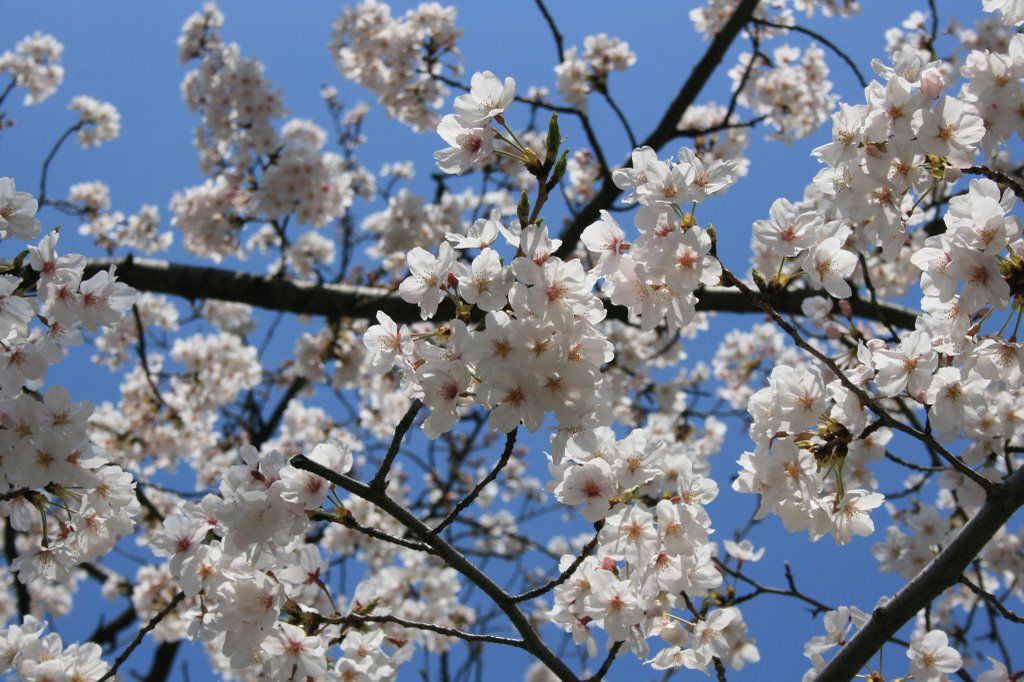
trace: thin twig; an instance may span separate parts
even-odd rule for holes
[[[436,535],[453,522],[459,514],[472,504],[486,486],[496,479],[499,473],[507,466],[514,448],[518,430],[518,426],[507,434],[505,446],[497,464],[492,469],[467,495],[458,502],[453,510],[436,526],[430,531],[430,535]]]
[[[11,79],[3,90],[0,94],[0,105],[2,105],[7,96],[11,93],[16,85],[16,80],[12,75]],[[3,112],[0,112],[0,120],[4,119],[3,118]]]
[[[694,138],[708,135],[725,130],[745,128],[751,128],[763,122],[767,117],[767,115],[762,115],[749,120],[732,123],[722,123],[699,129],[694,128],[684,129],[679,129],[677,134],[681,137]]]
[[[878,308],[878,301],[877,292],[870,276],[867,260],[864,254],[860,253],[858,257],[861,268],[865,286],[868,290],[870,296],[871,304],[879,310],[879,320],[886,328],[894,339],[900,338],[900,335],[889,321],[883,309]]]
[[[396,427],[391,443],[374,477],[369,484],[370,489],[384,491],[387,486],[387,476],[397,455],[403,439],[411,426],[423,404],[419,399],[414,399],[407,411]]]
[[[446,564],[461,574],[491,599],[506,616],[524,640],[523,648],[537,658],[563,682],[579,682],[579,678],[568,667],[546,644],[525,614],[518,608],[509,595],[478,567],[472,563],[439,535],[432,535],[428,526],[405,507],[388,496],[384,490],[373,488],[350,477],[331,470],[299,454],[291,460],[292,466],[318,475],[351,493],[373,504],[396,520],[431,547]]]
[[[109,671],[97,681],[99,682],[105,682],[105,680],[111,679],[116,675],[118,670],[134,651],[142,642],[146,635],[150,632],[169,614],[184,600],[185,596],[184,592],[179,591],[163,609],[159,612],[143,627],[139,631],[135,638],[129,645],[115,660],[114,664]]]
[[[919,465],[908,461],[900,457],[889,451],[885,451],[885,457],[889,460],[915,471],[929,473],[945,471],[946,467],[938,466],[934,466],[932,467]]]
[[[631,147],[635,148],[638,146],[636,138],[630,125],[626,117],[620,108],[611,96],[606,85],[597,90],[602,95],[613,111],[622,125],[628,137]]]
[[[363,525],[350,514],[333,514],[329,512],[314,511],[309,513],[309,519],[319,521],[326,521],[339,524],[375,539],[418,551],[433,554],[433,550],[426,544],[413,540],[391,535],[370,526]]]
[[[990,593],[984,590],[973,582],[965,575],[960,578],[959,582],[965,586],[972,592],[983,599],[988,604],[999,612],[1002,617],[1012,622],[1020,624],[1024,624],[1024,618],[1004,606],[1000,600]]]
[[[766,20],[755,18],[753,21],[758,24],[778,29],[790,30],[802,33],[820,42],[829,48],[846,63],[854,73],[862,89],[867,87],[868,83],[854,61],[841,49],[826,37],[819,33],[810,29],[797,25],[790,25],[780,24]]]
[[[325,623],[344,625],[351,623],[391,623],[413,629],[425,630],[471,642],[477,642],[498,644],[520,648],[525,648],[525,642],[521,639],[510,638],[492,635],[471,633],[426,622],[411,621],[391,614],[372,615],[352,614],[338,618],[324,618]]]
[[[548,10],[543,0],[534,0],[543,16],[548,26],[555,44],[559,63],[564,62],[564,38],[552,16]]]
[[[303,377],[296,377],[291,383],[283,396],[276,406],[269,419],[261,425],[260,431],[252,436],[251,444],[258,449],[264,443],[273,435],[281,421],[290,403],[308,384],[308,380]]]
[[[569,566],[556,577],[539,587],[512,597],[512,600],[516,603],[533,599],[547,593],[551,590],[567,581],[572,576],[582,563],[594,550],[598,543],[600,535],[599,528],[593,537],[582,549],[580,553]]]
[[[178,418],[178,414],[177,410],[165,401],[155,379],[152,374],[148,362],[148,355],[146,347],[145,330],[137,304],[132,304],[132,311],[133,317],[136,324],[138,339],[136,346],[140,362],[147,382],[156,401],[168,410],[172,418]]]
[[[84,125],[81,120],[64,131],[54,144],[48,153],[43,162],[41,171],[40,184],[37,200],[40,206],[47,204],[50,201],[46,195],[46,190],[49,168],[58,151],[65,141],[73,134],[80,130]]]
[[[595,674],[585,680],[585,682],[598,682],[606,675],[617,656],[624,643],[621,641],[617,641],[610,647],[605,659]]]
[[[749,58],[739,81],[736,85],[730,98],[725,115],[723,117],[723,123],[727,123],[734,113],[738,105],[738,101],[743,92],[755,66],[758,62],[758,56],[761,52],[760,47],[760,38],[757,32],[751,31],[747,33],[751,42],[751,54]]]

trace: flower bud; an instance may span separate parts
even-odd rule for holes
[[[524,191],[521,196],[520,200],[517,207],[517,216],[522,227],[524,228],[529,224],[530,202],[528,194]]]
[[[546,142],[546,154],[545,161],[552,164],[558,156],[558,150],[561,144],[561,139],[557,116],[557,113],[553,113],[550,119]]]
[[[880,339],[870,339],[865,343],[869,351],[874,352],[886,349],[887,345],[884,340]]]
[[[936,67],[927,67],[921,73],[920,82],[922,91],[929,99],[934,100],[940,96],[945,87],[945,80],[940,70]]]
[[[758,289],[763,293],[767,290],[767,285],[765,281],[763,276],[756,270],[752,270],[752,276],[753,280]]]

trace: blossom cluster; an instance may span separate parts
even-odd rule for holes
[[[286,266],[303,276],[312,276],[314,264],[335,260],[334,250],[325,246],[323,237],[304,236],[291,243],[284,233],[284,225],[292,215],[300,223],[318,228],[344,215],[354,198],[352,167],[341,155],[323,150],[328,134],[311,120],[291,119],[277,133],[273,120],[287,114],[278,92],[263,75],[263,66],[253,58],[241,58],[239,45],[224,42],[219,33],[224,17],[212,3],[186,21],[179,43],[182,61],[198,59],[200,64],[185,76],[181,91],[189,108],[203,115],[195,134],[202,167],[211,177],[203,183],[176,194],[171,201],[172,224],[183,232],[186,249],[217,261],[226,256],[244,257],[240,234],[247,222],[263,223],[263,227],[246,246],[250,249],[280,249],[282,260],[271,268],[277,271]]]
[[[820,10],[825,17],[838,16],[844,17],[862,11],[858,0],[771,0],[771,2],[760,3],[754,10],[753,16],[757,19],[784,26],[792,26],[795,22],[795,12],[800,12],[810,17]],[[689,18],[694,25],[694,29],[708,38],[719,32],[736,10],[740,0],[709,0],[705,6],[695,8],[689,12]],[[777,30],[762,23],[757,29],[761,36],[774,35]]]
[[[709,539],[711,521],[702,507],[718,493],[699,448],[662,432],[669,425],[652,418],[650,431],[638,429],[619,441],[609,427],[611,388],[619,373],[601,371],[613,358],[601,303],[593,291],[598,280],[613,303],[625,303],[645,335],[667,321],[671,335],[699,325],[693,292],[702,284],[718,284],[723,271],[711,253],[711,236],[694,222],[694,205],[730,186],[737,172],[734,162],[711,158],[706,164],[692,149],[682,148],[676,161],[660,161],[652,149],[636,149],[632,169],[615,172],[616,184],[630,191],[629,200],[642,206],[636,220],[641,234],[632,244],[608,212],[584,231],[581,240],[596,259],[589,271],[578,258],[567,261],[553,255],[559,245],[542,225],[504,224],[497,209],[461,233],[448,233],[436,256],[417,246],[406,255],[410,273],[399,285],[399,296],[419,306],[423,320],[432,318],[447,298],[458,316],[437,331],[417,331],[396,323],[382,311],[364,337],[370,369],[381,373],[399,367],[405,392],[432,409],[422,428],[431,438],[450,431],[472,402],[489,410],[488,427],[499,432],[513,431],[522,422],[531,432],[541,428],[550,412],[556,420],[551,452],[551,491],[562,504],[581,507],[583,518],[602,525],[598,555],[587,558],[555,593],[555,606],[546,616],[594,650],[593,629],[602,628],[611,642],[625,642],[642,658],[648,658],[650,637],[660,635],[669,646],[651,661],[661,668],[684,666],[706,670],[715,655],[737,668],[759,657],[736,608],[717,611],[685,627],[674,620],[671,612],[685,608],[683,594],[700,598],[723,583]],[[472,91],[456,100],[456,115],[445,118],[466,126],[504,119],[514,85],[489,73],[475,74]],[[499,235],[516,252],[508,266],[498,252]],[[436,157],[443,170],[457,150]],[[536,160],[524,152],[519,162],[528,166]],[[563,570],[574,561],[569,555],[562,558]],[[467,313],[479,309],[482,320]]]
[[[946,514],[958,508],[969,516],[985,502],[984,479],[997,480],[1021,464],[1009,447],[1020,440],[1017,417],[1024,353],[1008,325],[1019,313],[1022,232],[1013,189],[1001,190],[994,177],[971,178],[959,193],[949,189],[983,156],[991,167],[1002,168],[998,150],[1020,127],[1013,109],[1021,94],[1020,37],[1007,39],[1005,51],[971,50],[957,70],[910,43],[898,44],[890,63],[874,62],[880,80],[867,84],[864,104],[842,104],[832,118],[832,140],[812,152],[824,165],[800,202],[775,201],[769,219],[754,223],[755,274],[766,290],[802,284],[842,300],[854,294],[849,280],[870,292],[905,293],[915,282],[920,290],[922,311],[913,330],[896,338],[879,326],[859,329],[856,346],[838,354],[838,362],[826,369],[792,363],[776,366],[749,402],[755,450],[744,454],[734,489],[761,495],[760,515],[776,513],[790,530],[808,530],[813,539],[829,532],[841,543],[874,530],[871,512],[882,504],[872,463],[889,454],[884,444],[893,437],[880,418],[893,408],[927,416],[928,431],[939,442],[960,451],[946,456],[937,471],[937,503],[893,512],[897,522],[872,549],[882,568],[912,578],[961,530]],[[960,668],[960,659],[935,624],[954,626],[954,610],[973,608],[979,597],[965,590],[950,590],[932,606],[932,620],[920,623],[908,653],[915,679],[937,679]],[[1017,536],[1000,532],[980,563],[985,590],[1015,589],[1004,577],[1020,563],[1010,550]],[[829,299],[818,297],[805,300],[804,313],[834,341],[848,332]],[[949,209],[940,218],[922,202],[930,192],[947,192]],[[824,667],[821,650],[808,646],[816,671]],[[925,482],[919,474],[907,479],[908,488]],[[951,86],[958,75],[966,80],[957,92]],[[736,388],[746,391],[742,373]]]
[[[109,102],[103,102],[89,96],[81,95],[73,98],[68,109],[79,113],[78,130],[75,140],[84,148],[94,147],[116,138],[120,133],[120,115],[116,108]]]
[[[47,602],[59,614],[62,593],[73,585],[69,575],[76,565],[109,552],[117,540],[133,530],[139,509],[132,476],[110,460],[107,454],[88,439],[87,422],[94,408],[89,402],[73,402],[67,389],[58,385],[42,388],[50,366],[64,359],[64,348],[82,343],[82,329],[93,331],[116,322],[135,299],[135,292],[115,279],[113,268],[85,278],[85,258],[79,255],[57,255],[57,232],[51,232],[26,250],[24,264],[0,274],[0,333],[4,346],[0,358],[0,484],[3,493],[0,509],[8,527],[18,532],[16,552],[9,569],[32,595],[38,595],[37,608]],[[23,679],[80,674],[93,678],[107,669],[97,644],[63,646],[57,634],[42,636],[44,625],[30,617],[21,625],[4,630],[4,669],[15,667]],[[3,177],[0,181],[0,232],[5,240],[35,240],[40,231],[35,198],[16,190],[13,179]]]
[[[607,87],[607,78],[612,71],[625,71],[636,63],[636,54],[630,50],[629,44],[623,40],[601,33],[587,36],[584,40],[583,54],[579,55],[579,49],[574,45],[564,52],[563,61],[555,67],[556,82],[559,93],[567,102],[578,110],[584,112],[588,111],[588,95],[594,91],[605,91]]]
[[[597,259],[591,273],[603,279],[601,289],[613,303],[627,307],[631,319],[639,322],[642,330],[651,330],[665,322],[671,335],[690,326],[696,319],[696,291],[700,285],[718,285],[723,271],[712,251],[712,235],[696,223],[695,207],[706,198],[725,191],[735,180],[737,172],[735,162],[715,159],[706,164],[691,148],[681,147],[676,161],[659,159],[653,149],[643,147],[633,151],[631,168],[615,170],[612,177],[616,185],[627,192],[624,202],[640,204],[634,220],[639,235],[631,242],[627,241],[625,233],[609,212],[602,212],[601,219],[585,229],[580,240]]]
[[[871,549],[881,568],[912,580],[990,499],[986,490],[1022,465],[1024,351],[1017,337],[1024,292],[1024,243],[1006,142],[1022,133],[1023,40],[992,19],[969,38],[964,60],[939,59],[921,12],[890,33],[891,63],[877,62],[862,104],[836,103],[821,47],[761,49],[760,41],[792,34],[796,13],[842,15],[858,10],[856,0],[776,0],[760,4],[746,29],[757,48],[732,70],[734,102],[689,106],[674,128],[693,142],[666,159],[653,147],[636,148],[625,168],[602,168],[600,146],[566,151],[554,116],[545,135],[533,128],[547,90],[516,96],[515,81],[480,71],[442,117],[447,76],[459,74],[455,10],[425,3],[397,18],[378,0],[365,0],[338,19],[329,49],[343,75],[372,90],[389,114],[417,130],[434,128],[447,147],[435,152],[438,192],[432,202],[397,184],[413,176],[411,164],[393,163],[376,176],[357,162],[365,105],[343,112],[332,85],[323,89],[340,151],[327,151],[328,132],[309,119],[290,119],[261,64],[221,37],[225,18],[212,3],[185,21],[178,44],[180,59],[197,63],[181,87],[187,104],[203,118],[195,134],[206,181],[177,193],[170,205],[187,250],[211,259],[268,253],[270,273],[320,282],[343,248],[337,280],[387,286],[421,318],[333,319],[294,334],[279,366],[254,338],[260,319],[247,304],[212,301],[181,308],[166,296],[136,295],[105,270],[86,278],[84,257],[56,253],[57,233],[46,235],[0,273],[0,510],[16,540],[8,567],[24,618],[0,632],[0,670],[25,679],[97,679],[110,670],[96,644],[66,646],[39,618],[67,613],[82,563],[103,556],[126,534],[161,560],[127,578],[89,563],[106,596],[130,598],[132,614],[161,642],[197,641],[219,674],[240,679],[389,680],[420,646],[433,654],[474,637],[490,616],[465,598],[474,555],[515,562],[530,590],[499,605],[533,604],[530,627],[562,630],[589,653],[629,651],[654,670],[744,668],[762,656],[737,605],[766,591],[739,571],[765,554],[748,540],[718,542],[708,507],[718,496],[710,459],[724,447],[726,405],[742,415],[751,441],[730,487],[759,497],[754,522],[775,514],[785,528],[844,545],[873,534],[884,510],[893,523]],[[809,134],[831,115],[832,139],[812,152],[824,166],[799,200],[778,199],[752,227],[753,270],[743,279],[727,269],[718,231],[707,221],[717,198],[747,173],[748,129],[763,121],[786,141]],[[953,649],[964,642],[955,616],[982,608],[985,594],[1024,597],[1022,532],[1003,529],[977,554],[971,574],[918,617],[906,651],[913,679],[938,682],[973,661]],[[80,230],[103,248],[166,249],[155,206],[125,219],[101,182],[73,185],[66,205],[87,220]],[[569,49],[555,72],[560,93],[583,118],[591,92],[607,95],[608,75],[637,61],[627,42],[600,33]],[[96,361],[123,372],[119,400],[94,407],[43,380],[84,331],[95,338]],[[766,313],[770,321],[725,335],[710,363],[677,368],[709,317],[697,304],[732,294]],[[59,43],[38,35],[0,58],[0,65],[38,102],[58,73]],[[583,228],[575,251],[564,249],[542,212],[563,188],[573,211],[603,194],[600,182],[615,184],[623,199]],[[811,681],[870,618],[853,606],[826,610],[824,632],[804,644]],[[37,240],[36,200],[0,178],[0,239]],[[528,514],[553,498],[559,513],[593,524],[593,534],[536,542],[519,526]],[[82,96],[72,101],[80,144],[94,145],[116,136],[120,120],[113,106]],[[913,470],[904,483],[915,501],[905,510],[879,492],[882,458]],[[550,433],[546,483],[514,440],[520,427]],[[712,0],[690,16],[708,37],[731,16],[739,0]],[[195,475],[196,495],[154,484],[184,461]],[[874,302],[920,293],[923,312],[904,333],[906,311]],[[483,169],[483,189],[450,192],[447,176]],[[349,212],[357,195],[387,205],[357,226]],[[1020,1],[982,0],[1008,24],[1021,23]],[[421,407],[426,455],[402,440]],[[518,100],[530,108],[530,130],[515,132],[507,120]],[[380,288],[339,286],[386,307],[397,303]],[[373,266],[349,262],[354,243],[372,239]],[[477,453],[504,440],[507,446],[494,470]],[[927,465],[901,453],[912,438],[927,446]],[[526,559],[533,550],[557,562],[556,578]],[[337,564],[351,560],[366,568],[336,584]],[[0,619],[14,616],[14,597],[0,590]],[[346,416],[310,400],[332,392]],[[981,681],[1015,678],[996,663]],[[327,479],[305,470],[300,456],[332,473]],[[364,475],[393,437],[375,477]],[[408,483],[414,466],[424,473],[418,490]],[[742,122],[736,103],[753,111],[756,121]],[[859,321],[870,298],[875,322]],[[434,458],[448,447],[447,472]]]
[[[437,3],[424,3],[408,11],[400,18],[392,17],[390,6],[378,0],[364,0],[357,5],[347,6],[334,24],[329,49],[342,75],[373,91],[390,116],[418,131],[437,128],[437,110],[442,106],[448,91],[441,81],[432,77],[442,75],[446,67],[456,77],[462,72],[458,61],[448,64],[444,63],[445,57],[460,57],[456,43],[462,32],[455,26],[456,12],[453,7],[443,7]]]
[[[28,90],[24,98],[25,106],[38,104],[56,92],[64,77],[64,69],[60,62],[64,47],[53,35],[36,32],[20,40],[13,51],[8,50],[0,54],[0,73],[6,73],[12,78],[15,85]]]
[[[173,232],[159,232],[160,218],[158,207],[152,204],[143,204],[137,213],[126,217],[121,211],[110,211],[111,203],[109,188],[103,182],[76,183],[69,190],[69,201],[81,214],[84,220],[79,229],[79,234],[90,237],[97,246],[111,252],[120,247],[129,247],[149,254],[168,250],[173,242]]]
[[[438,166],[443,172],[457,174],[469,167],[482,165],[491,158],[496,133],[490,126],[491,120],[501,116],[512,103],[515,92],[514,81],[508,77],[503,83],[491,71],[473,74],[470,93],[457,97],[454,103],[455,114],[446,115],[437,126],[438,133],[451,147],[434,153]]]
[[[709,541],[711,521],[704,507],[718,496],[718,484],[698,472],[701,466],[691,449],[669,444],[638,428],[618,441],[610,428],[598,429],[597,446],[585,449],[571,442],[565,459],[550,466],[557,481],[553,493],[562,504],[582,506],[582,515],[589,521],[602,522],[597,553],[584,559],[556,591],[549,619],[573,635],[574,641],[596,654],[593,627],[605,629],[609,643],[624,642],[642,659],[650,656],[650,637],[660,637],[667,645],[648,661],[656,669],[684,667],[706,671],[714,656],[736,669],[760,659],[756,646],[747,636],[740,609],[734,607],[713,611],[692,621],[676,614],[687,610],[687,598],[703,597],[722,585],[723,577],[714,562],[716,550]],[[559,568],[567,570],[575,558],[565,554]]]
[[[808,136],[825,122],[838,101],[838,96],[832,93],[832,82],[828,80],[829,73],[824,50],[814,43],[803,50],[789,45],[775,47],[770,61],[762,55],[742,53],[738,63],[729,73],[739,93],[738,102],[766,119],[765,123],[776,129],[775,138],[787,141]]]
[[[437,334],[413,335],[405,326],[401,329],[384,313],[377,313],[380,324],[370,328],[364,338],[372,369],[385,372],[397,363],[402,369],[414,395],[433,411],[423,427],[433,438],[452,429],[463,406],[475,401],[490,410],[489,425],[499,432],[509,432],[521,422],[534,432],[543,425],[546,412],[553,411],[559,423],[557,442],[563,446],[570,434],[586,435],[609,419],[602,396],[601,365],[611,359],[611,348],[595,326],[603,317],[603,310],[586,278],[582,264],[576,259],[565,261],[552,255],[558,244],[549,238],[545,227],[531,226],[521,230],[502,224],[496,212],[488,219],[479,221],[474,238],[450,235],[454,248],[447,242],[441,244],[437,257],[418,247],[408,254],[410,273],[398,290],[404,300],[419,305],[423,319],[432,318],[445,296],[456,297],[455,305],[474,306],[487,313],[484,324],[472,329],[459,319]],[[492,246],[500,233],[521,254],[506,266]],[[479,253],[467,263],[456,261],[456,250],[479,248]]]

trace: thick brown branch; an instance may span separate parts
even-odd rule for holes
[[[320,315],[332,318],[343,317],[374,320],[378,311],[383,311],[398,323],[420,321],[419,307],[405,302],[395,293],[386,289],[337,284],[317,284],[223,269],[172,263],[156,260],[127,258],[122,260],[92,260],[86,266],[86,277],[115,265],[118,279],[139,290],[175,295],[192,300],[211,299],[244,303],[260,308],[309,315]],[[752,303],[748,297],[732,288],[720,287],[702,287],[696,291],[698,310],[709,312],[763,313],[762,308]],[[875,321],[886,320],[895,327],[913,330],[917,313],[909,308],[884,303],[874,306],[867,301],[853,300],[851,304],[854,316]],[[807,290],[786,290],[771,297],[772,308],[781,313],[800,316],[802,301],[821,292]],[[444,299],[434,320],[452,319],[455,311],[449,300]],[[606,302],[609,319],[627,320],[626,309]]]
[[[308,380],[302,377],[296,377],[291,383],[266,422],[261,425],[259,431],[253,435],[251,443],[258,448],[273,436],[281,422],[291,402],[308,384]]]
[[[120,632],[130,626],[137,618],[134,607],[129,607],[120,614],[111,620],[100,624],[89,637],[87,641],[96,643],[102,646],[107,645],[115,645]]]
[[[882,644],[947,588],[961,581],[962,573],[978,555],[985,545],[1024,503],[1024,467],[1014,472],[995,492],[988,495],[982,507],[953,540],[919,573],[882,606],[875,609],[870,620],[835,656],[817,678],[817,682],[839,682],[853,679],[878,651]]]

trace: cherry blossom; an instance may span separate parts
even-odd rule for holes
[[[280,71],[231,41],[227,18],[211,3],[186,19],[177,44],[199,178],[126,208],[116,182],[74,177],[61,189],[52,162],[71,135],[88,148],[115,138],[133,103],[74,96],[41,170],[9,158],[20,188],[43,173],[37,198],[0,177],[0,238],[10,247],[0,275],[0,508],[5,518],[6,591],[0,590],[0,673],[26,680],[131,676],[130,627],[159,643],[164,657],[187,641],[221,678],[388,680],[407,676],[410,660],[471,671],[493,648],[512,645],[531,661],[529,679],[630,676],[637,668],[736,671],[761,660],[757,639],[769,596],[778,623],[795,603],[814,604],[823,632],[802,645],[811,667],[806,676],[942,679],[964,667],[981,679],[1014,679],[1003,628],[1022,596],[1021,534],[1011,515],[1021,495],[1024,245],[1019,213],[1024,59],[1020,2],[983,0],[970,11],[933,2],[890,29],[870,73],[830,37],[839,19],[861,9],[853,0],[708,1],[688,14],[709,45],[663,114],[643,123],[617,80],[664,43],[595,33],[566,46],[556,7],[537,4],[558,49],[551,90],[509,52],[516,78],[495,76],[484,62],[463,71],[457,9],[426,2],[396,14],[382,0],[364,0],[340,11],[327,48],[340,77],[369,92],[378,105],[350,102],[351,84],[323,83],[312,114],[269,78]],[[802,532],[842,558],[863,551],[906,584],[879,602],[836,607],[851,584],[808,582],[799,570],[773,582],[774,532]],[[23,87],[27,106],[50,97],[65,76],[60,42],[38,32],[0,55],[0,136],[22,135],[24,112],[5,97]],[[820,129],[825,143],[800,149],[816,166],[784,197],[769,197],[733,221],[763,163],[757,135],[797,144]],[[42,619],[79,618],[88,580],[125,613],[103,621],[92,640],[67,645]],[[381,134],[371,111],[444,140],[425,175],[398,131],[384,160],[369,151]],[[86,383],[62,385],[82,347],[112,379],[104,399],[82,400]],[[751,524],[729,529],[721,508],[736,494],[758,496]],[[907,661],[876,655],[906,623]],[[64,218],[79,219],[79,242],[99,255],[70,253]],[[521,38],[518,13],[504,12],[492,27]],[[213,262],[199,267],[173,255],[174,229],[189,257]],[[725,104],[702,98],[724,80],[732,93]],[[138,566],[107,558],[114,552],[146,556]],[[561,630],[568,650],[550,646]]]

